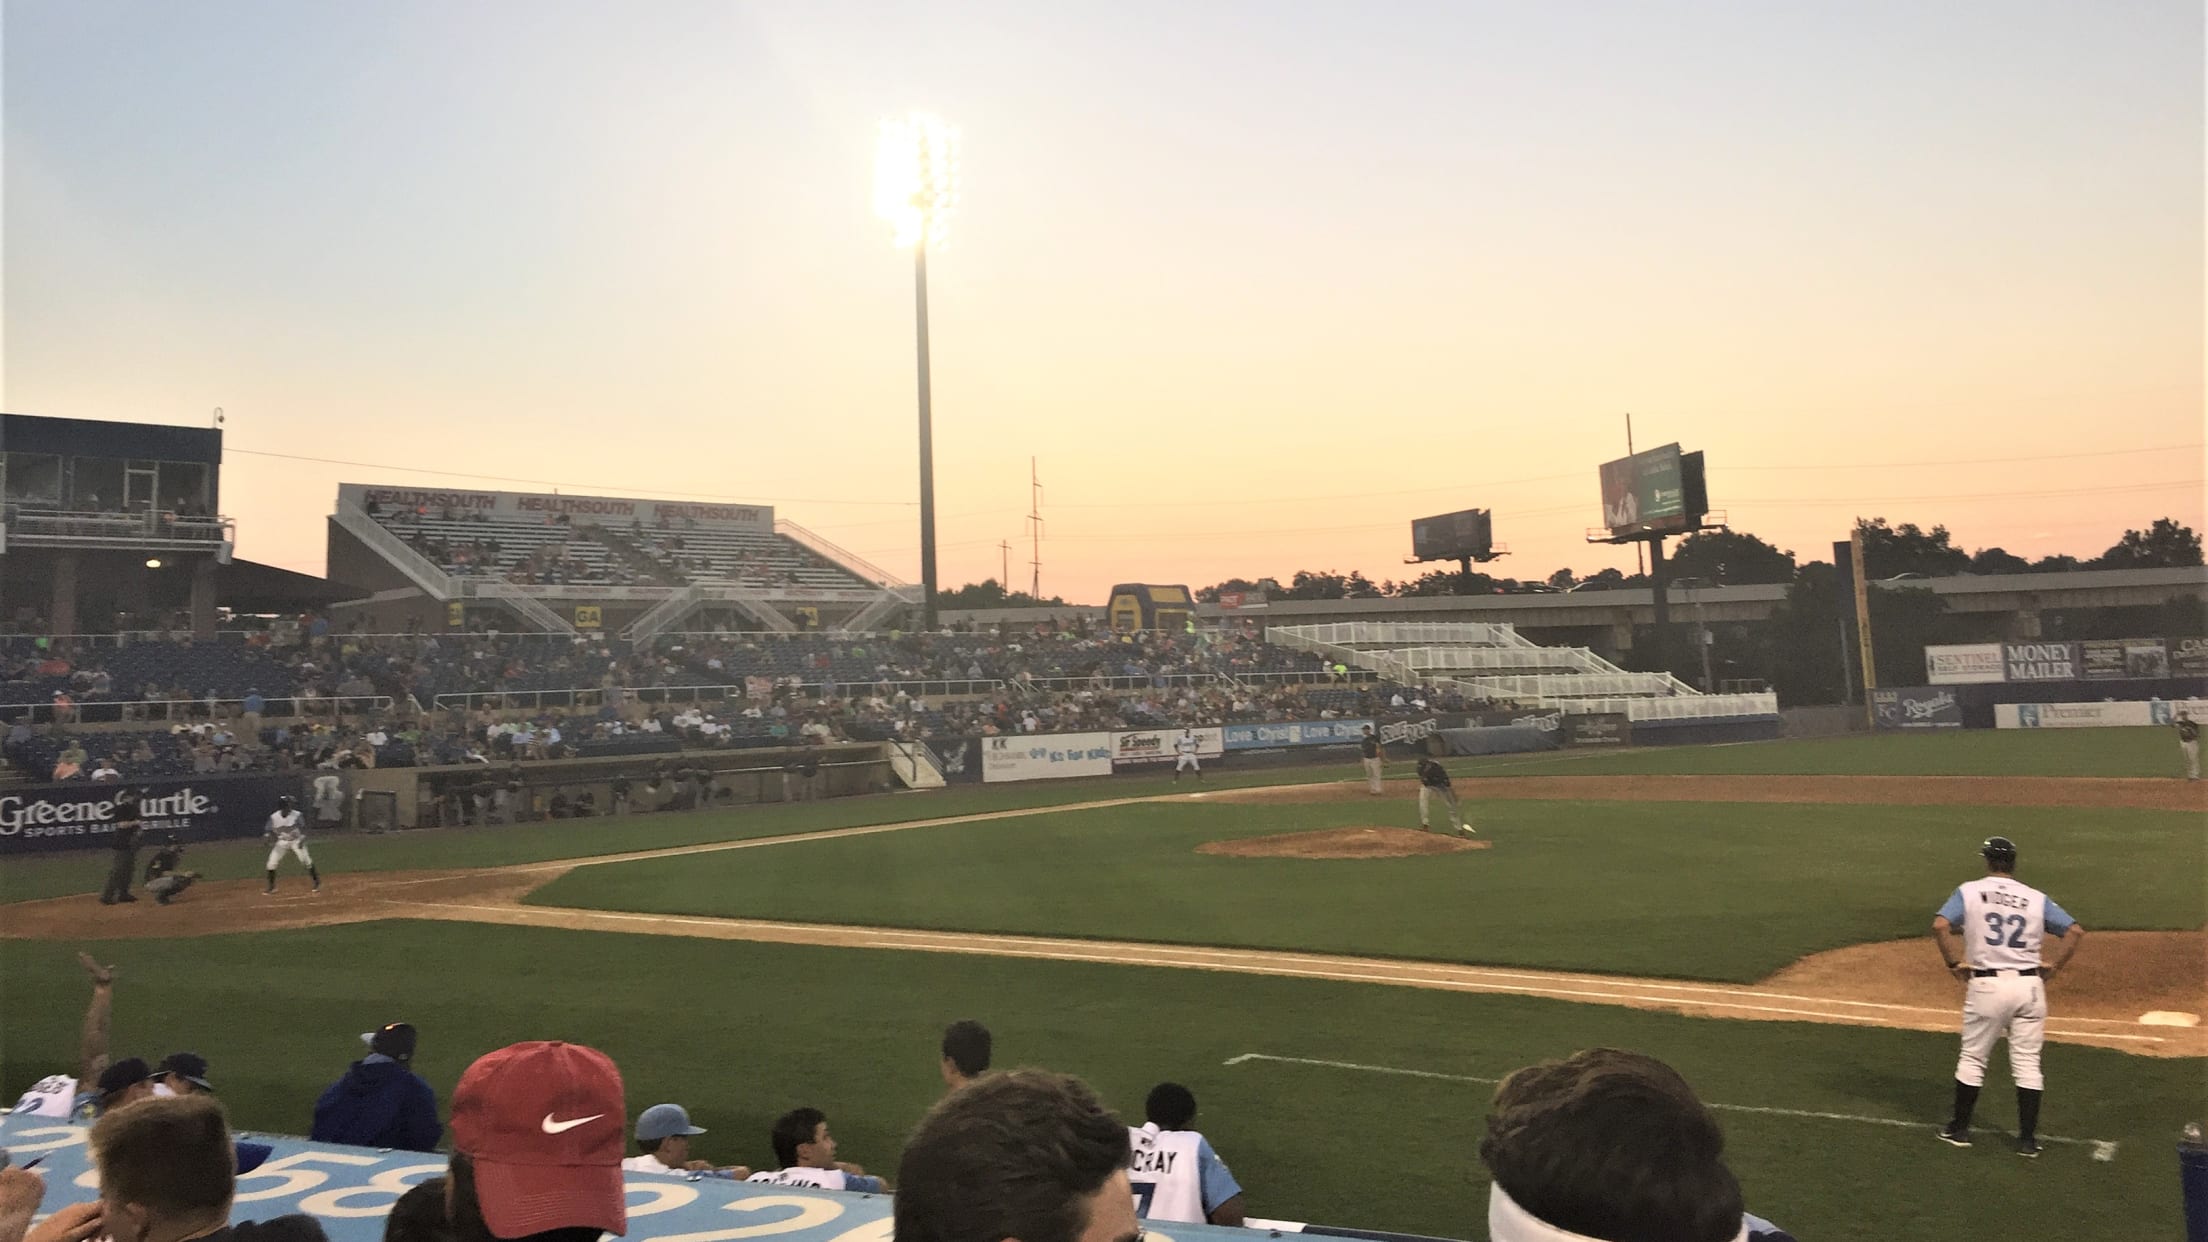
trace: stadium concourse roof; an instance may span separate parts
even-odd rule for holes
[[[221,605],[239,613],[257,614],[294,612],[322,608],[358,594],[328,579],[251,561],[234,560],[216,570],[217,598]]]

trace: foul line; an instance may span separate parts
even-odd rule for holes
[[[1498,1085],[1500,1079],[1405,1068],[1259,1053],[1252,1052],[1232,1057],[1221,1064],[1229,1067],[1261,1061],[1478,1085]],[[1710,1102],[1705,1101],[1706,1107],[1723,1111],[1801,1119],[1827,1120],[1910,1129],[1930,1129],[1934,1123],[1865,1115]],[[2091,1147],[2096,1161],[2112,1161],[2119,1145],[2117,1141],[2051,1136],[2041,1136],[2040,1142]]]

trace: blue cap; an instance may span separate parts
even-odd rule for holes
[[[635,1138],[640,1141],[653,1141],[671,1137],[705,1134],[706,1130],[692,1125],[685,1109],[675,1103],[653,1105],[641,1114],[635,1127]]]

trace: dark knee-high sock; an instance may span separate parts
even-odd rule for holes
[[[273,868],[266,871],[266,886],[272,890],[276,884],[276,872]]]
[[[312,883],[318,886],[320,881],[318,869],[311,865],[309,865],[309,872]]]
[[[2028,1138],[2035,1137],[2043,1092],[2038,1089],[2031,1089],[2019,1087],[2017,1091],[2019,1123],[2019,1137]]]
[[[1981,1087],[1965,1084],[1959,1080],[1955,1083],[1954,1104],[1951,1128],[1957,1130],[1968,1129]]]

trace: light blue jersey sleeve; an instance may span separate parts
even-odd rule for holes
[[[887,1186],[883,1178],[871,1175],[851,1175],[847,1173],[844,1188],[848,1192],[871,1194],[887,1194]]]
[[[1241,1193],[1241,1188],[1229,1169],[1212,1148],[1207,1139],[1200,1139],[1197,1155],[1203,1205],[1207,1215],[1229,1200]]]
[[[1937,912],[1938,916],[1944,919],[1952,926],[1959,926],[1964,917],[1965,911],[1964,899],[1958,886],[1951,894],[1944,905]]]
[[[2045,899],[2043,916],[2045,931],[2049,934],[2059,937],[2066,934],[2069,929],[2075,925],[2076,920],[2065,911],[2051,898]]]

